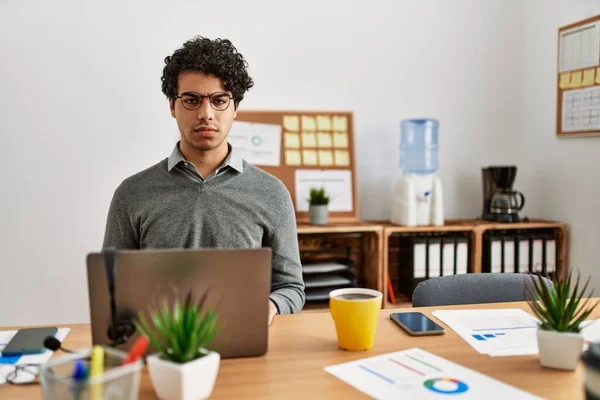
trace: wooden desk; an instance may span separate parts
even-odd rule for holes
[[[338,349],[333,322],[328,312],[318,313],[314,312],[276,317],[270,329],[270,349],[265,357],[222,360],[212,399],[362,399],[368,397],[322,370],[326,366],[404,349],[418,347],[442,357],[544,398],[555,399],[583,399],[584,368],[581,363],[574,372],[554,370],[542,367],[537,356],[492,357],[478,353],[449,328],[443,336],[413,337],[407,335],[389,319],[389,314],[400,310],[382,310],[375,342],[373,349],[367,352],[347,352]],[[0,385],[0,399],[41,399],[40,386],[20,387]],[[64,343],[66,348],[80,348],[90,346],[91,338],[88,324],[82,325],[69,325],[72,329]],[[146,368],[143,376],[140,398],[156,398]],[[521,308],[529,312],[526,303],[503,303],[469,306],[463,308]],[[435,307],[418,309],[430,315],[432,310],[447,308],[461,308],[456,307]],[[593,318],[600,318],[600,310],[595,310]]]

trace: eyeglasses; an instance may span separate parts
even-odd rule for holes
[[[193,92],[187,92],[175,97],[180,99],[184,108],[188,110],[197,110],[201,105],[205,97],[207,97],[212,108],[218,111],[223,111],[227,109],[231,101],[234,97],[227,93],[221,92],[216,92],[209,95],[201,95],[197,93]]]
[[[39,364],[19,364],[12,366],[14,369],[6,375],[6,380],[9,384],[18,385],[39,384]],[[7,366],[3,366],[6,368]]]

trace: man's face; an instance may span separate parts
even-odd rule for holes
[[[233,99],[229,99],[231,92],[226,91],[221,78],[199,72],[181,72],[178,78],[178,96],[183,96],[182,100],[178,98],[170,101],[171,115],[176,119],[181,135],[181,145],[193,150],[204,152],[227,146],[226,139],[229,133],[233,121],[237,115]],[[216,93],[225,94],[212,96],[212,101],[207,97],[200,99],[199,95],[207,96]],[[215,110],[223,107],[226,102],[230,102],[225,110]],[[189,109],[197,107],[201,100],[199,108],[193,110]]]

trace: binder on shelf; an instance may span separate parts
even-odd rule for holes
[[[468,241],[466,238],[458,237],[456,238],[455,251],[456,274],[466,274],[468,271]]]
[[[511,236],[503,236],[502,263],[502,272],[507,273],[511,273],[518,272],[518,269],[515,269],[515,237]]]
[[[441,240],[438,238],[428,238],[427,243],[427,278],[433,278],[441,276]]]
[[[530,235],[530,271],[535,272],[543,272],[544,243],[544,239],[542,235]]]
[[[483,251],[482,270],[483,272],[500,273],[502,272],[502,260],[503,244],[502,237],[497,235],[486,235],[484,240]]]
[[[544,273],[550,274],[554,274],[556,271],[556,240],[553,236],[549,235],[544,235],[544,248],[543,265],[545,268]]]
[[[414,238],[411,240],[412,244],[412,262],[413,278],[421,279],[422,278],[426,278],[428,273],[427,264],[427,240],[423,238]]]
[[[530,273],[530,243],[529,236],[525,235],[518,235],[516,238],[516,244],[515,248],[516,252],[516,269],[521,273]]]
[[[442,276],[454,275],[456,273],[455,252],[455,237],[446,237],[442,239]]]

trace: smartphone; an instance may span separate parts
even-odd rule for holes
[[[444,330],[441,326],[437,324],[424,314],[420,312],[406,312],[402,313],[394,313],[390,314],[390,319],[393,321],[409,334],[414,336],[437,335],[444,334]]]
[[[39,328],[27,328],[18,330],[17,332],[1,351],[2,356],[17,356],[43,353],[46,349],[44,345],[44,340],[49,336],[55,336],[58,330],[56,327],[41,327]]]

